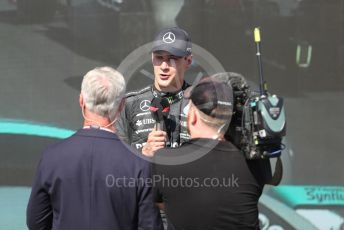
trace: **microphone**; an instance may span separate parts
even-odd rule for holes
[[[170,105],[166,97],[154,97],[151,102],[150,108],[149,109],[151,112],[153,118],[156,122],[156,127],[158,131],[164,130],[164,120],[169,114],[170,109]]]

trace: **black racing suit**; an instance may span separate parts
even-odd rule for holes
[[[189,86],[185,81],[182,88],[180,91],[172,93],[162,93],[156,90],[153,85],[136,92],[130,92],[126,94],[126,104],[116,124],[117,135],[124,141],[140,151],[147,141],[148,135],[153,129],[156,121],[153,119],[149,109],[150,103],[154,97],[166,97],[170,103],[170,111],[168,116],[165,120],[164,131],[166,131],[168,138],[166,145],[166,147],[177,147],[188,140],[189,140],[189,135],[187,131],[186,124],[187,108],[188,100],[183,98],[183,92]]]

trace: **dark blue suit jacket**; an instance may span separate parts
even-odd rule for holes
[[[43,154],[38,167],[33,186],[27,210],[27,224],[30,230],[41,229],[84,230],[93,229],[102,230],[163,229],[159,213],[153,202],[152,189],[149,180],[151,176],[149,163],[129,150],[118,138],[114,133],[97,129],[81,129],[74,135],[48,148]]]

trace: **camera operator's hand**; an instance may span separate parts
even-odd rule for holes
[[[143,146],[142,150],[142,154],[146,155],[146,156],[150,157],[154,156],[154,153],[158,150],[164,148],[166,144],[167,136],[166,132],[162,131],[154,130],[150,133],[149,132],[147,143]]]

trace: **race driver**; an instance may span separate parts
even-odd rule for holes
[[[116,123],[116,128],[118,136],[123,140],[147,156],[151,156],[158,150],[165,147],[177,147],[189,139],[189,137],[186,126],[187,102],[183,97],[184,90],[189,86],[184,80],[184,75],[186,71],[192,63],[191,40],[187,32],[182,29],[177,27],[162,29],[156,36],[153,43],[151,56],[154,72],[154,84],[135,92],[130,92],[126,94],[126,105],[119,119]],[[165,119],[164,130],[157,130],[155,124],[156,123],[151,114],[149,107],[151,102],[154,97],[165,97],[169,101],[170,109],[168,117]]]

